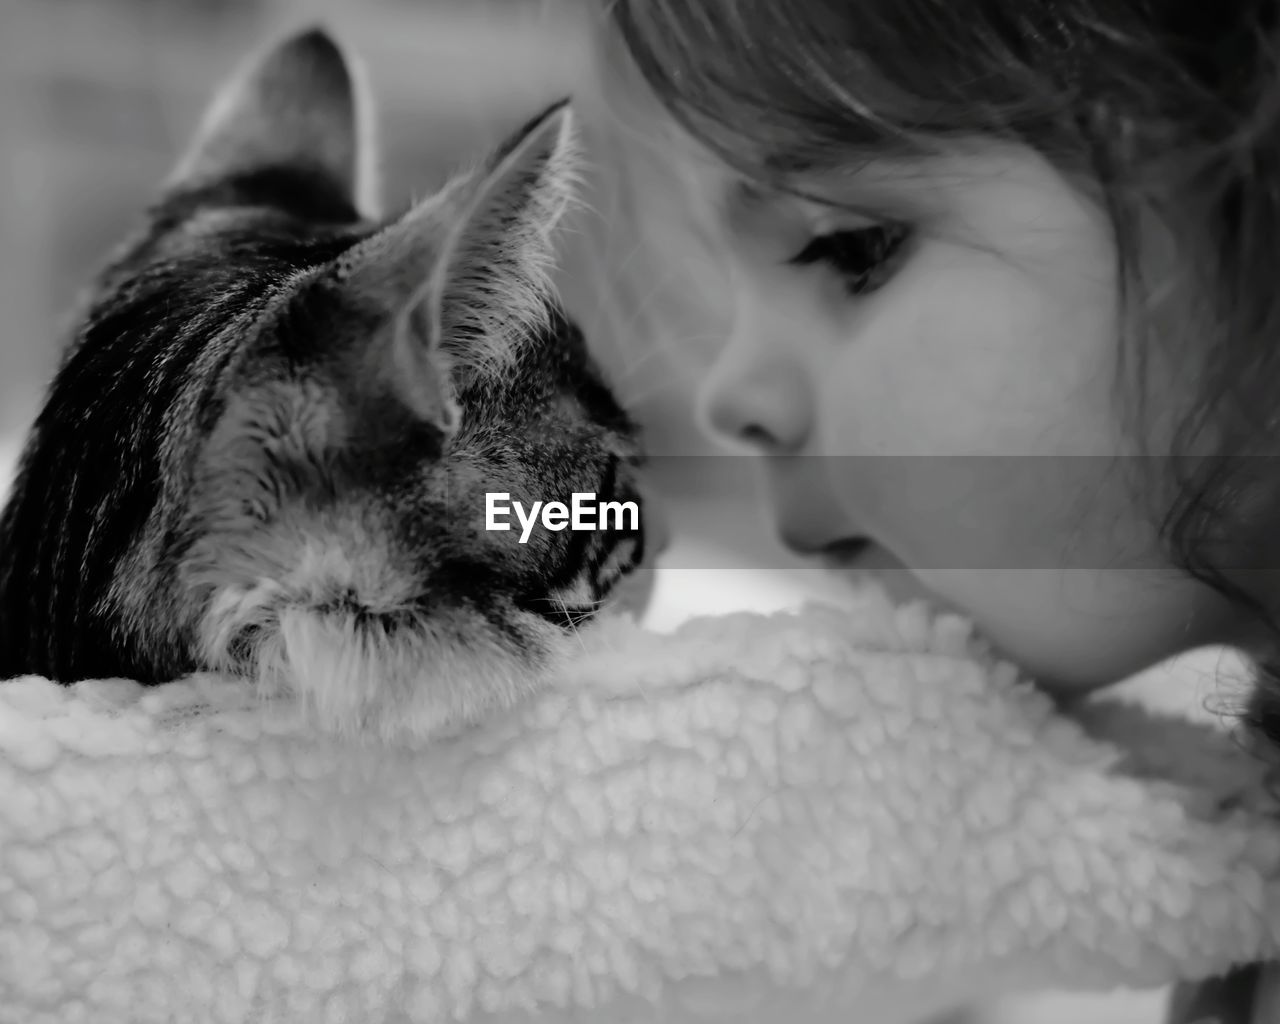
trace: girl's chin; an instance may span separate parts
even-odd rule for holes
[[[922,600],[936,609],[971,618],[963,609],[941,597],[922,583],[918,577],[886,550],[869,544],[853,558],[827,559],[828,566],[838,575],[847,578],[851,584],[868,576],[874,577],[893,601],[903,604]],[[1106,681],[1092,682],[1059,679],[1051,674],[1037,673],[1023,665],[1023,669],[1036,686],[1063,706],[1113,684]],[[1006,652],[1001,653],[998,645],[990,641],[998,655],[1015,663],[1019,660]]]

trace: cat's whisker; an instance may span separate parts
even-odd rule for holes
[[[559,605],[560,609],[566,620],[569,630],[577,641],[584,654],[587,653],[587,647],[583,641],[574,616],[571,614],[567,605],[563,600],[557,597],[556,600]]]

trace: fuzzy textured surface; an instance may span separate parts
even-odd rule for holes
[[[62,687],[32,677],[0,685],[0,1020],[3,1024],[522,1021],[736,1021],[905,1020],[960,1000],[1022,989],[1150,986],[1217,973],[1238,962],[1280,956],[1280,824],[1263,769],[1221,732],[1113,703],[1069,719],[980,649],[962,621],[899,607],[869,589],[854,610],[702,618],[665,637],[615,619],[583,632],[583,652],[552,691],[473,730],[417,746],[343,742],[312,732],[289,703],[253,704],[236,683],[204,676],[150,691],[124,680]]]

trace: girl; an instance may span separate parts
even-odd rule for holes
[[[682,224],[706,223],[723,248],[713,262],[730,269],[733,296],[689,273],[678,234],[655,232],[675,193],[629,168],[634,230],[675,273],[636,288],[636,312],[732,305],[734,325],[697,385],[701,420],[714,437],[758,453],[778,533],[791,548],[848,567],[900,568],[937,600],[969,614],[1004,651],[1064,698],[1104,686],[1177,652],[1211,642],[1237,645],[1255,657],[1258,679],[1244,717],[1261,750],[1280,741],[1280,688],[1268,666],[1280,662],[1280,587],[1274,579],[1280,469],[1269,457],[1280,438],[1274,391],[1280,387],[1280,36],[1278,0],[1154,4],[1128,0],[804,0],[615,0],[609,3],[602,64],[630,108],[613,110],[630,136],[664,132],[655,168],[680,169]],[[1173,1021],[1280,1022],[1276,975],[1260,966],[1174,999]],[[663,115],[641,124],[635,111],[650,100]],[[644,264],[629,252],[620,280]]]

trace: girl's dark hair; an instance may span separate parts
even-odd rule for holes
[[[995,0],[958,4],[951,0],[610,0],[612,30],[626,57],[674,118],[719,156],[751,178],[775,185],[795,172],[845,166],[862,155],[916,155],[980,137],[1033,148],[1104,204],[1116,231],[1124,345],[1118,379],[1140,424],[1146,420],[1145,370],[1157,354],[1192,393],[1173,444],[1159,450],[1161,532],[1178,564],[1240,605],[1274,636],[1246,717],[1259,733],[1280,744],[1280,586],[1271,579],[1280,566],[1280,463],[1272,459],[1280,434],[1280,23],[1280,0]],[[1161,291],[1174,294],[1178,331],[1152,297]],[[1173,253],[1152,253],[1150,225],[1159,223]],[[1172,267],[1160,281],[1149,280],[1153,257]]]

